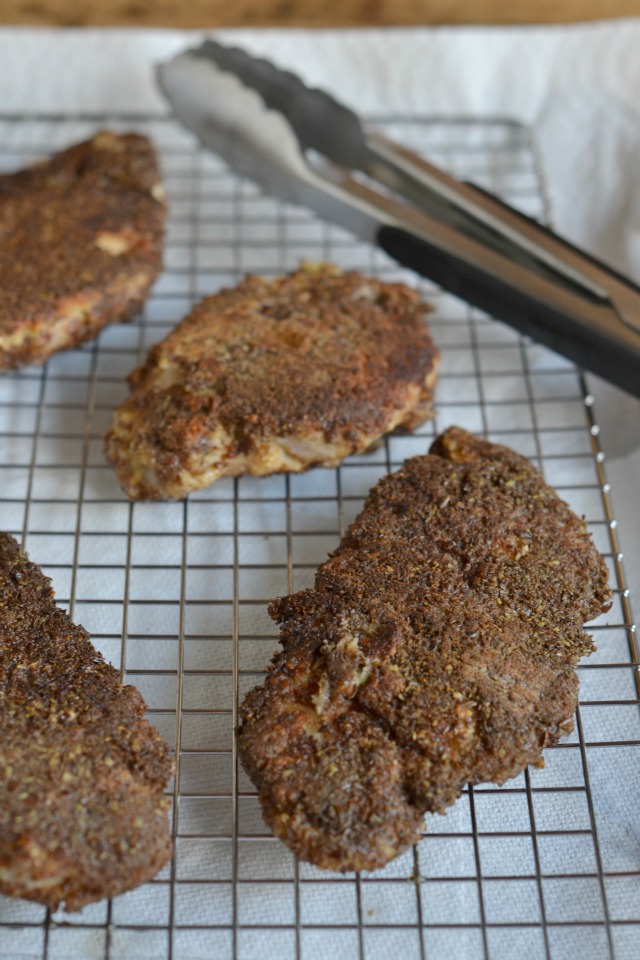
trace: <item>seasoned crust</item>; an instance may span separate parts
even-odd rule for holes
[[[431,404],[438,357],[424,319],[428,307],[406,285],[388,284],[325,264],[305,268],[274,280],[250,276],[233,289],[226,289],[202,301],[163,342],[152,349],[145,363],[130,376],[131,395],[117,410],[106,438],[106,453],[130,499],[180,498],[224,476],[305,470],[314,465],[333,466],[349,454],[363,451],[386,432],[397,427],[412,428],[432,415]]]
[[[83,628],[72,623],[67,614],[56,606],[50,581],[35,564],[29,562],[12,536],[0,532],[0,892],[37,901],[54,910],[62,904],[71,912],[90,902],[122,893],[153,877],[171,856],[167,802],[162,794],[174,769],[170,748],[143,716],[145,705],[137,689],[121,684],[119,673],[96,652]]]
[[[577,697],[576,661],[594,648],[582,625],[608,608],[610,601],[606,564],[595,549],[583,523],[555,493],[526,459],[504,447],[480,440],[453,427],[436,440],[428,455],[407,460],[400,471],[378,482],[338,548],[317,572],[315,587],[272,602],[269,613],[281,626],[282,651],[274,658],[265,683],[251,690],[241,707],[238,745],[242,762],[257,787],[265,820],[298,856],[326,869],[349,870],[378,868],[419,839],[425,811],[441,811],[457,797],[466,782],[503,782],[540,758],[543,747],[570,730]]]
[[[74,145],[43,162],[15,173],[0,176],[0,372],[27,364],[40,364],[57,351],[74,347],[95,336],[105,325],[130,319],[141,309],[150,287],[161,268],[162,241],[166,209],[155,153],[149,139],[135,134],[120,135],[103,130],[89,140]]]

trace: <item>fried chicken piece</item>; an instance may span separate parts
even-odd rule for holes
[[[120,135],[104,130],[85,142],[79,143],[27,169],[0,177],[0,372],[27,364],[40,364],[57,351],[75,347],[98,334],[108,324],[128,320],[139,312],[161,267],[162,242],[166,207],[153,146],[145,137],[136,134]]]
[[[411,429],[430,416],[438,356],[424,319],[427,308],[415,292],[400,284],[387,284],[325,264],[305,267],[287,276],[271,280],[250,276],[233,289],[226,289],[202,301],[162,343],[152,348],[145,364],[130,375],[131,396],[116,410],[106,441],[106,452],[127,495],[133,500],[182,498],[224,476],[257,475],[335,465],[348,455],[364,451],[383,434],[398,427]]]
[[[87,633],[56,606],[50,581],[35,564],[30,562],[10,535],[0,532],[0,892],[36,901],[54,910],[62,904],[71,912],[90,902],[122,893],[148,880],[162,868],[171,854],[167,801],[162,794],[173,772],[172,751],[143,716],[145,705],[136,688],[122,685],[118,671],[103,660],[91,643]]]
[[[265,683],[249,692],[240,710],[239,751],[244,766],[257,787],[265,820],[298,856],[325,869],[352,870],[379,868],[419,839],[425,811],[441,811],[456,799],[466,782],[503,782],[539,759],[543,748],[570,730],[578,695],[577,660],[594,648],[582,625],[608,608],[610,601],[606,564],[595,549],[583,523],[543,480],[529,461],[506,448],[483,441],[453,427],[435,441],[429,454],[408,460],[398,472],[381,480],[368,496],[364,508],[337,549],[317,572],[315,587],[272,602],[269,613],[281,626],[282,651],[274,658]]]

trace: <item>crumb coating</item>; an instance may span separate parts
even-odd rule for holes
[[[241,707],[238,737],[240,757],[258,792],[266,822],[301,858],[331,870],[377,869],[421,838],[424,812],[442,812],[469,782],[502,782],[540,760],[543,748],[570,730],[577,699],[577,662],[594,648],[582,625],[606,610],[611,601],[606,564],[593,545],[585,525],[555,493],[528,460],[505,447],[488,443],[454,427],[435,440],[429,454],[407,460],[398,472],[384,478],[372,489],[361,512],[334,553],[318,570],[314,587],[273,601],[269,613],[280,624],[282,649],[273,659],[265,683],[251,690]]]
[[[162,795],[173,772],[173,752],[144,717],[145,703],[135,687],[122,685],[119,672],[98,654],[84,629],[76,624],[56,605],[49,578],[27,558],[11,535],[0,532],[0,893],[34,900],[55,911],[60,905],[73,912],[87,903],[127,891],[151,878],[166,864],[171,852],[167,799]]]

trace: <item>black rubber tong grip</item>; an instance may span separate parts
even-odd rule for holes
[[[382,226],[378,231],[377,242],[384,251],[400,263],[433,281],[445,289],[566,357],[580,366],[597,374],[635,395],[640,397],[640,336],[624,326],[608,303],[595,308],[612,315],[598,328],[589,325],[579,316],[551,305],[542,304],[538,298],[494,275],[490,276],[482,270],[408,231],[392,226]]]

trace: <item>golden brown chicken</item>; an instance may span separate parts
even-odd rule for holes
[[[97,335],[105,325],[129,319],[138,314],[161,267],[162,245],[166,207],[154,150],[147,138],[134,134],[120,135],[104,130],[87,141],[75,145],[27,169],[0,177],[0,372],[27,364],[40,364],[57,351],[72,348]]]
[[[282,651],[274,658],[265,683],[250,692],[240,710],[239,751],[244,766],[257,788],[267,824],[302,858],[326,869],[347,870],[379,868],[420,838],[425,811],[441,811],[456,799],[466,782],[505,781],[539,758],[544,747],[570,730],[578,691],[576,661],[592,651],[592,642],[582,625],[610,606],[606,564],[593,545],[584,524],[554,492],[525,458],[452,427],[436,440],[429,454],[408,460],[398,472],[379,481],[335,553],[318,569],[315,587],[274,601],[269,613],[281,626]]]
[[[271,280],[250,276],[233,289],[227,289],[202,301],[161,343],[153,347],[145,363],[130,376],[131,395],[116,411],[106,439],[106,453],[130,499],[178,499],[225,476],[258,475],[335,465],[349,455],[364,451],[385,433],[398,427],[411,429],[432,415],[432,397],[438,357],[424,318],[428,308],[406,285],[385,283],[323,264]]]
[[[136,688],[122,685],[118,671],[101,658],[83,628],[74,624],[56,604],[49,580],[35,564],[30,562],[10,535],[0,532],[0,892],[37,901],[54,910],[61,905],[72,912],[87,903],[127,891],[151,878],[164,866],[171,852],[167,802],[163,794],[173,770],[172,751],[143,716],[145,705]]]

